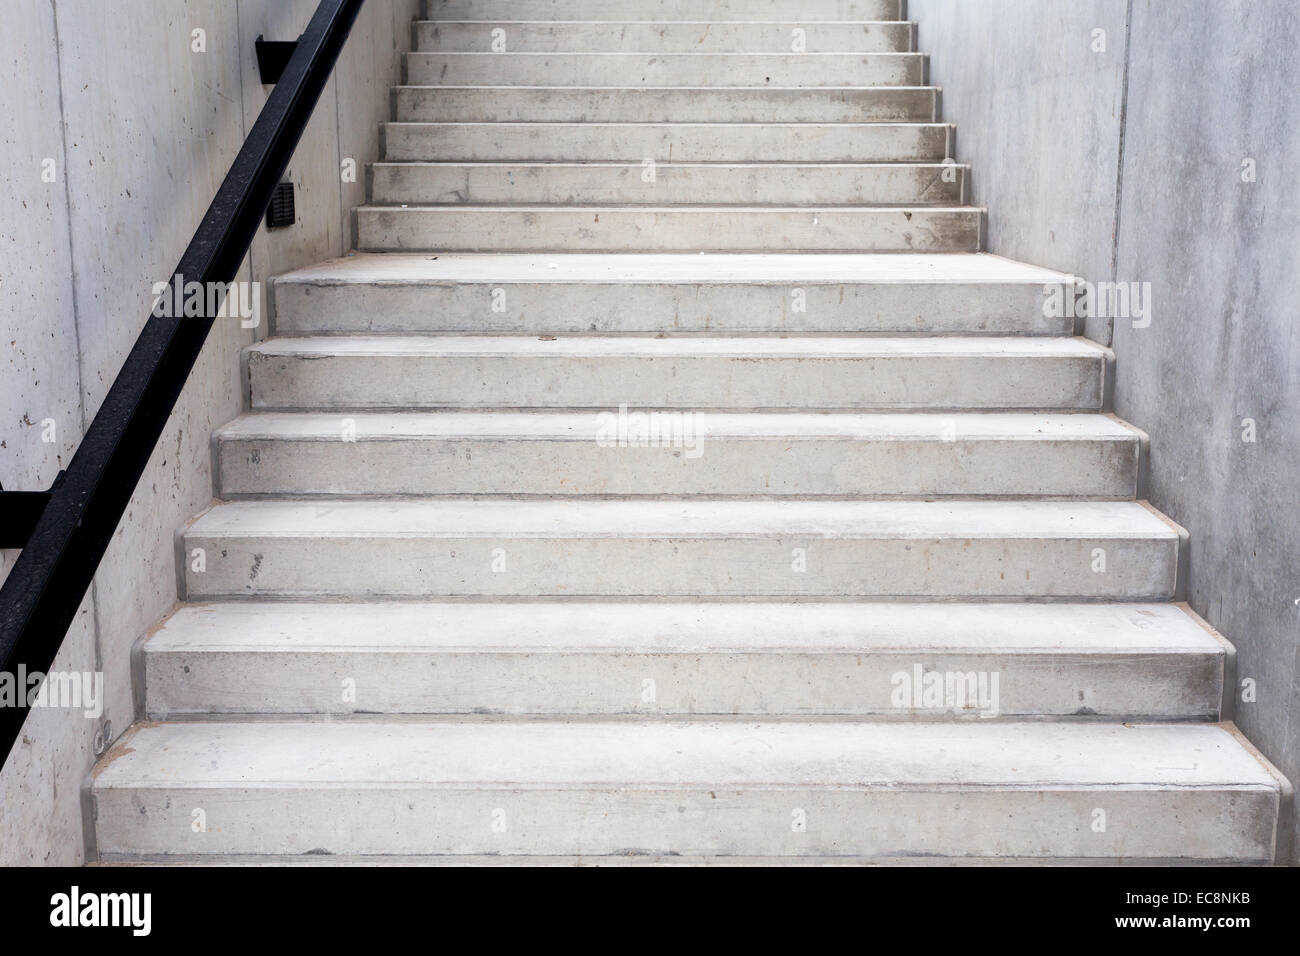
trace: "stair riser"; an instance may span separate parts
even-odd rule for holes
[[[1110,499],[1132,498],[1136,487],[1137,441],[936,440],[880,441],[715,438],[690,431],[688,447],[603,447],[596,434],[578,440],[426,439],[343,441],[343,418],[335,440],[224,439],[219,446],[221,497],[291,494],[502,495],[916,496],[1071,496]]]
[[[385,128],[385,156],[388,161],[513,162],[626,162],[640,164],[651,158],[657,162],[941,162],[947,157],[950,127],[940,124],[795,125],[687,124],[523,124],[388,124]]]
[[[145,654],[148,717],[155,719],[197,714],[344,714],[715,715],[852,715],[946,720],[955,717],[1072,716],[1168,719],[1217,719],[1221,695],[1223,655],[1099,653],[1069,657],[1048,652],[1017,654],[891,653],[867,650],[856,653],[660,653],[614,649],[604,652],[505,653],[488,650],[452,652],[166,652]],[[982,714],[976,697],[966,709],[898,707],[893,699],[898,674],[912,675],[918,665],[927,673],[985,675],[986,692],[997,675],[995,706]],[[343,702],[343,687],[356,687],[356,701]],[[653,686],[652,702],[646,702],[647,686]]]
[[[529,20],[596,21],[665,20],[674,21],[756,21],[789,20],[797,22],[833,21],[872,21],[901,20],[903,11],[901,0],[560,0],[426,0],[422,8],[423,20],[485,20],[506,21]]]
[[[356,210],[359,249],[366,251],[428,251],[507,252],[550,251],[687,252],[705,250],[720,252],[973,252],[979,250],[981,213],[974,209],[836,209],[690,208],[664,209],[537,207],[521,209],[434,207],[364,207]]]
[[[700,783],[647,790],[597,787],[556,790],[463,785],[436,789],[338,785],[329,789],[224,787],[195,789],[161,786],[144,789],[99,790],[94,797],[101,853],[219,853],[642,854],[646,853],[813,856],[1053,857],[1271,860],[1277,792],[1223,787],[1198,788],[962,789],[958,786],[917,790],[788,788],[733,790]],[[194,833],[194,809],[204,810],[207,831]],[[1107,814],[1106,832],[1093,832],[1098,808]],[[806,819],[803,832],[793,824]]]
[[[419,53],[471,52],[484,53],[514,52],[743,53],[899,53],[912,51],[912,24],[905,22],[790,24],[779,23],[689,22],[489,22],[478,20],[461,22],[423,21],[416,24],[416,42]],[[803,50],[794,49],[801,41]]]
[[[779,409],[1031,409],[1098,410],[1102,404],[1103,358],[934,356],[881,358],[684,357],[562,356],[543,357],[460,355],[317,355],[307,358],[253,350],[248,355],[248,372],[254,409],[369,408],[586,408]]]
[[[485,203],[571,204],[628,203],[632,204],[779,205],[900,205],[929,203],[954,206],[963,203],[964,166],[921,165],[836,166],[732,165],[519,165],[515,164],[441,165],[380,164],[373,167],[371,197],[375,203],[406,204]]]
[[[663,87],[764,87],[921,86],[926,84],[926,57],[922,54],[745,54],[539,53],[411,53],[405,58],[406,83],[418,86],[467,86],[484,85],[614,87],[658,86]]]
[[[186,533],[184,563],[189,598],[249,595],[318,596],[374,596],[809,597],[1057,598],[1167,600],[1174,596],[1178,539],[1142,537],[1107,538],[847,536],[827,540],[817,536],[759,532],[741,537],[690,538],[686,528],[678,537],[624,537],[595,534],[566,537],[445,535],[367,536],[220,534]],[[203,571],[195,571],[195,548],[203,551]],[[1094,571],[1098,552],[1105,555],[1106,571]]]
[[[400,122],[729,123],[811,123],[934,122],[938,120],[938,90],[931,88],[873,88],[814,90],[693,88],[651,89],[611,88],[596,89],[496,87],[481,88],[399,87],[395,92],[395,118]]]
[[[686,282],[667,279],[663,283],[602,281],[521,283],[479,280],[395,284],[365,283],[323,283],[279,280],[275,284],[275,329],[281,333],[342,332],[443,332],[497,334],[758,333],[892,333],[1070,335],[1073,320],[1044,316],[1042,287],[1029,284],[910,283]],[[805,310],[794,308],[801,294]]]

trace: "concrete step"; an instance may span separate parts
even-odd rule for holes
[[[956,164],[801,164],[569,163],[379,163],[372,166],[371,199],[376,204],[502,203],[507,204],[586,204],[819,205],[962,205],[968,167]]]
[[[682,715],[870,715],[912,718],[1078,716],[1118,719],[1218,719],[1230,646],[1184,607],[1162,604],[809,604],[413,603],[311,604],[230,602],[183,606],[141,646],[147,718],[204,714],[347,714]],[[931,699],[909,692],[938,679]]]
[[[867,207],[839,206],[749,206],[451,205],[447,206],[365,206],[356,208],[357,248],[364,251],[530,252],[535,251],[696,252],[978,252],[983,209],[960,206]]]
[[[697,87],[762,87],[922,86],[927,83],[927,56],[920,53],[613,53],[584,52],[540,53],[412,53],[405,54],[405,83],[418,86],[467,86],[482,85],[612,87]]]
[[[603,88],[478,86],[444,87],[400,86],[394,90],[394,118],[400,122],[727,123],[802,123],[809,124],[897,122],[932,123],[940,119],[940,95],[935,87],[856,87],[827,89],[674,87],[644,88],[610,87]]]
[[[542,53],[572,52],[701,53],[792,53],[800,43],[803,51],[814,53],[912,52],[914,25],[908,21],[847,21],[804,24],[779,22],[622,21],[478,21],[418,21],[414,27],[417,52],[519,52]]]
[[[265,413],[242,416],[216,433],[220,497],[287,495],[477,495],[1010,497],[1025,496],[1131,499],[1135,494],[1142,435],[1110,417],[1098,415],[967,414],[784,414],[647,413],[627,409],[597,413]]]
[[[323,857],[319,855],[227,854],[159,854],[106,855],[97,862],[85,864],[91,868],[156,867],[179,868],[204,867],[296,867],[300,868],[389,867],[414,868],[521,867],[678,868],[769,868],[797,866],[807,868],[963,867],[1067,865],[1078,868],[1147,865],[1158,865],[1166,861],[1129,858],[1072,858],[1064,860],[1006,857],[898,857],[802,856],[795,858],[776,856],[705,856],[670,853],[611,856],[543,855],[366,855],[344,854]]]
[[[986,254],[836,255],[443,255],[363,254],[307,267],[274,279],[274,327],[280,334],[441,332],[491,334],[722,334],[861,333],[1069,335],[1073,320],[1046,316],[1044,290],[1068,282],[1065,275]]]
[[[736,163],[769,162],[823,163],[941,162],[949,156],[951,128],[948,124],[858,123],[828,124],[804,123],[631,123],[388,123],[384,128],[386,161],[514,162],[623,162]]]
[[[1085,339],[1013,338],[722,338],[325,336],[275,339],[256,344],[246,352],[252,408],[270,410],[469,408],[490,409],[552,408],[734,410],[946,410],[951,409],[1100,410],[1111,352]]]
[[[472,19],[502,21],[533,20],[597,21],[655,20],[740,21],[790,20],[795,22],[902,20],[902,0],[424,0],[423,19],[452,20]]]
[[[676,500],[332,499],[222,502],[204,513],[183,534],[181,562],[188,599],[243,596],[566,597],[1007,598],[1167,600],[1175,596],[1182,531],[1138,502],[957,501]]]
[[[806,857],[941,857],[1124,858],[1270,863],[1283,791],[1278,779],[1230,725],[930,722],[523,720],[500,722],[428,718],[403,721],[184,722],[136,725],[99,762],[88,790],[99,852],[111,858],[156,854],[437,854],[786,856],[792,863]]]

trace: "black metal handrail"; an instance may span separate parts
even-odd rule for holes
[[[0,593],[0,672],[48,672],[217,316],[159,316],[154,309],[67,468],[48,492],[0,492],[0,514],[20,515],[25,527],[8,529],[11,540],[30,528],[22,550]],[[365,0],[322,0],[172,276],[172,292],[179,297],[184,283],[231,284],[257,232],[276,185],[280,182]],[[7,759],[29,710],[25,694],[14,707],[0,707],[0,766]],[[31,508],[40,510],[32,523]]]

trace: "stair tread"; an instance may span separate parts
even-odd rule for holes
[[[680,500],[558,500],[532,501],[485,499],[370,498],[366,499],[309,499],[223,502],[212,507],[189,526],[189,536],[352,537],[482,536],[489,537],[635,537],[692,539],[762,535],[813,535],[826,539],[860,536],[899,538],[995,538],[1048,539],[1103,538],[1178,541],[1179,530],[1140,503],[1115,501],[995,501],[800,500],[782,501],[714,499]]]
[[[947,604],[890,602],[778,604],[552,602],[499,604],[418,602],[289,603],[254,601],[184,605],[145,641],[145,654],[330,652],[340,654],[435,651],[558,653],[569,651],[660,654],[945,652],[1063,655],[1224,655],[1226,645],[1179,605],[1130,603],[1100,604]]]
[[[942,87],[925,84],[857,85],[836,85],[802,87],[778,84],[719,86],[667,86],[651,84],[632,86],[617,86],[606,84],[588,84],[540,85],[499,82],[494,84],[438,84],[404,83],[390,88],[399,96],[418,92],[437,94],[470,91],[490,94],[494,91],[521,91],[537,98],[549,93],[567,95],[595,91],[634,99],[639,94],[671,93],[685,98],[697,93],[729,94],[763,93],[818,97],[867,92],[892,97],[913,93],[938,94]],[[940,120],[912,118],[905,120],[881,120],[845,123],[814,119],[776,123],[771,121],[730,123],[722,121],[631,121],[597,120],[594,125],[797,125],[802,126],[837,125],[951,125]],[[383,121],[387,125],[489,125],[494,121],[480,120],[416,120],[395,118]],[[566,125],[592,125],[587,122],[544,120],[535,123],[558,123]],[[517,125],[532,125],[526,120],[505,121]]]
[[[692,251],[704,248],[741,251],[787,250],[836,251],[870,249],[882,252],[977,250],[982,212],[980,207],[832,205],[807,206],[686,204],[678,205],[503,204],[489,205],[464,203],[438,206],[363,206],[356,209],[359,247],[374,250],[542,251],[551,249],[642,251]]]
[[[653,185],[645,181],[643,162],[609,161],[570,162],[554,160],[496,161],[484,160],[387,162],[373,164],[370,208],[445,206],[597,206],[639,210],[651,196],[658,207],[803,208],[964,208],[963,184],[970,169],[957,164],[923,163],[773,162],[769,163],[703,162],[666,162],[657,164]]]
[[[951,168],[961,170],[969,169],[969,164],[947,163],[926,160],[891,162],[829,162],[807,161],[744,162],[723,160],[714,162],[692,161],[669,161],[655,162],[658,169],[702,168],[707,169],[760,169],[786,173],[795,172],[805,169],[831,169],[849,171],[872,169],[894,170],[903,169],[939,170]],[[611,169],[642,169],[642,163],[613,160],[566,161],[562,160],[388,160],[371,164],[377,168],[480,168],[511,169],[515,168],[570,169],[606,168]],[[638,208],[638,204],[620,204]],[[908,204],[898,203],[904,209]]]
[[[502,60],[513,57],[526,58],[546,57],[605,58],[618,58],[643,60],[673,58],[697,58],[744,59],[748,58],[778,60],[821,59],[833,58],[846,59],[890,58],[895,59],[927,59],[928,53],[913,51],[831,51],[812,50],[800,53],[789,51],[717,51],[703,50],[681,51],[604,51],[582,50],[538,51],[508,49],[502,52],[486,51],[430,51],[414,50],[407,55],[434,58],[444,57],[491,58]],[[594,23],[599,21],[565,21]],[[669,24],[681,21],[662,21]],[[521,21],[536,23],[544,21]]]
[[[532,129],[544,128],[558,132],[565,127],[576,129],[608,128],[618,130],[634,127],[650,127],[674,130],[701,128],[732,130],[740,128],[768,128],[792,131],[814,132],[820,128],[850,129],[951,128],[951,124],[940,122],[889,122],[883,121],[846,123],[832,122],[698,122],[625,121],[576,122],[532,121],[387,121],[385,127],[484,127],[499,131],[517,127]],[[563,89],[605,89],[606,87],[575,87]],[[655,87],[634,87],[630,88],[609,88],[643,90]],[[730,91],[749,89],[748,87],[728,87]],[[436,90],[461,88],[457,87],[430,87]],[[910,87],[889,87],[883,89],[900,90]],[[689,89],[670,87],[673,91]],[[866,87],[862,89],[882,89],[878,87]],[[816,88],[822,92],[831,88]],[[527,89],[540,89],[535,87],[521,87]]]
[[[986,253],[897,254],[730,254],[708,255],[666,254],[444,254],[435,256],[400,253],[361,253],[293,270],[276,278],[275,283],[363,284],[380,282],[441,284],[471,281],[672,283],[683,282],[787,284],[793,282],[862,284],[971,283],[1040,285],[1061,283],[1068,278],[1065,274]]]
[[[523,51],[508,49],[502,52],[482,51],[413,51],[403,55],[408,78],[413,84],[436,85],[444,78],[457,85],[499,81],[503,77],[522,86],[563,84],[567,81],[577,84],[634,87],[647,83],[657,86],[672,85],[755,86],[773,78],[779,85],[811,88],[838,87],[860,81],[872,86],[924,85],[928,54],[917,52],[862,52],[814,51],[803,52],[643,51]]]
[[[856,91],[899,93],[914,91],[936,92],[942,88],[934,85],[857,85],[821,86],[813,88],[771,84],[748,86],[662,86],[648,85],[632,87],[601,85],[577,85],[545,86],[502,83],[493,85],[475,84],[426,84],[406,83],[391,87],[396,91],[416,91],[445,92],[461,90],[487,91],[498,90],[526,90],[530,92],[552,91],[569,93],[590,90],[612,91],[621,95],[639,92],[667,92],[687,94],[697,91],[736,93],[759,91],[779,93],[795,93],[803,95]],[[483,121],[464,121],[450,125],[483,125]],[[942,123],[912,121],[911,125],[950,125]],[[404,122],[427,123],[431,121],[386,121],[390,123]],[[652,125],[679,125],[675,123],[656,123]],[[809,125],[805,123],[788,123],[783,125]],[[716,125],[697,122],[689,125]],[[603,125],[610,125],[612,121],[605,121]],[[773,125],[768,123],[747,125]],[[639,122],[633,125],[646,125]],[[573,123],[569,125],[588,125]]]
[[[993,336],[946,337],[892,337],[884,338],[815,336],[783,338],[752,336],[735,336],[706,338],[565,336],[555,337],[522,336],[392,335],[347,335],[339,336],[306,336],[270,339],[251,347],[265,356],[288,355],[524,355],[689,357],[693,356],[834,357],[859,356],[976,356],[1102,358],[1110,353],[1105,348],[1084,338]]]
[[[393,121],[598,122],[628,121],[691,122],[936,122],[940,117],[940,90],[933,86],[851,86],[802,88],[779,85],[714,87],[688,86],[649,86],[626,87],[571,85],[516,86],[495,78],[492,85],[395,86]]]
[[[948,439],[1137,441],[1136,430],[1107,415],[970,412],[952,414],[906,413],[731,413],[693,412],[696,432],[708,439],[733,438],[847,439],[866,440]],[[602,413],[528,412],[409,412],[360,412],[348,415],[355,423],[357,441],[451,437],[591,440],[603,421]],[[339,413],[318,412],[263,412],[242,415],[217,431],[219,440],[266,439],[339,440]]]
[[[337,722],[274,721],[136,724],[94,769],[94,790],[145,788],[409,787],[640,788],[687,790],[800,788],[850,790],[929,788],[962,789],[1131,788],[1176,789],[1225,788],[1279,793],[1280,785],[1227,725],[1111,724],[1032,722],[938,724],[858,721],[685,721],[533,720],[479,721],[427,720]]]
[[[856,18],[879,20],[902,16],[900,0],[637,0],[630,2],[623,0],[551,0],[426,0],[422,13],[423,19],[435,21],[463,19],[470,15],[483,16],[494,13],[504,16],[525,16],[552,21],[579,19],[599,21],[624,20],[632,10],[640,17],[656,12],[662,15],[654,19],[677,19],[703,16],[747,20],[751,17],[769,18],[784,15],[800,21],[818,22]]]
[[[966,205],[888,204],[820,204],[804,205],[748,203],[719,205],[714,203],[662,204],[611,203],[607,204],[577,203],[479,203],[475,202],[441,203],[426,202],[401,204],[368,204],[356,207],[358,213],[372,212],[390,214],[445,211],[460,214],[473,212],[510,213],[517,212],[534,213],[551,211],[569,213],[591,212],[604,215],[643,215],[648,213],[697,214],[756,212],[767,214],[795,213],[804,216],[821,212],[841,214],[848,213],[873,214],[909,213],[924,216],[955,213],[975,214],[983,211],[983,207]]]
[[[523,17],[505,20],[463,17],[442,19],[421,17],[414,21],[415,25],[437,27],[467,24],[492,26],[505,24],[528,25],[590,24],[594,25],[651,24],[658,26],[691,25],[711,26],[716,25],[773,26],[789,27],[789,21],[780,19],[762,20],[737,20],[724,17],[704,19],[676,18],[668,19],[642,19],[630,17],[611,20],[572,18],[560,20]],[[893,26],[909,24],[908,20],[870,19],[813,20],[818,26],[852,25],[857,26]]]
[[[199,855],[175,853],[129,854],[104,853],[99,861],[85,864],[90,868],[155,867],[177,868],[192,867],[512,867],[530,866],[589,867],[774,867],[795,865],[804,867],[962,867],[1068,865],[1072,867],[1107,867],[1119,865],[1158,865],[1168,860],[1122,857],[1035,858],[1031,857],[878,855],[874,856],[834,855],[815,856],[743,855],[698,855],[669,852],[595,856],[584,854],[413,854],[367,854],[293,855],[229,853]]]

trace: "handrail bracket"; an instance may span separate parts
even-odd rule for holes
[[[267,41],[260,34],[255,41],[255,49],[260,79],[263,85],[275,85],[279,81],[298,46],[300,40],[286,41]]]
[[[61,481],[64,473],[60,471],[51,488],[45,491],[7,491],[0,484],[0,549],[21,549],[25,546],[56,489]]]

